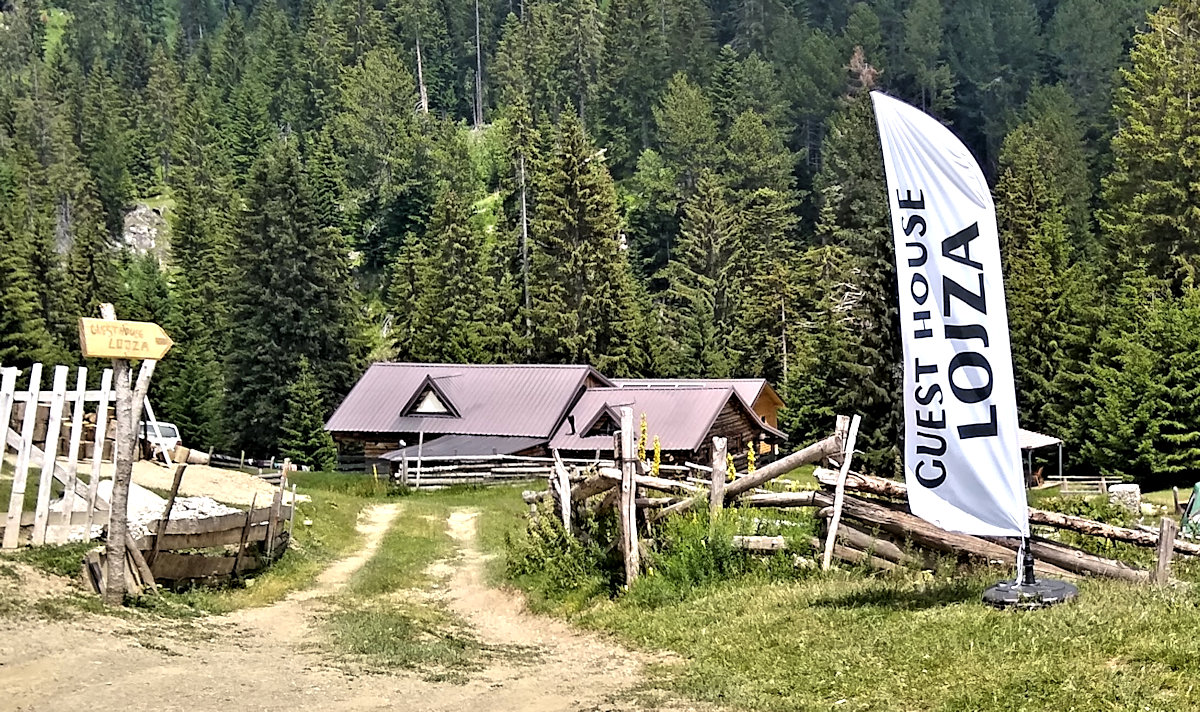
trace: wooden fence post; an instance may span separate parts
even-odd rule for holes
[[[561,509],[561,514],[564,530],[568,536],[572,534],[572,490],[569,477],[569,473],[559,454],[558,450],[553,450],[554,465],[553,470],[555,474]]]
[[[147,563],[152,566],[160,550],[161,543],[166,531],[169,520],[187,465],[181,463],[177,468],[174,476],[172,485],[163,515],[156,530],[155,540]]]
[[[64,493],[58,520],[61,528],[55,532],[54,543],[65,540],[72,515],[75,509],[77,475],[79,450],[82,434],[88,371],[87,367],[79,367],[77,375],[71,424],[70,438],[68,447],[67,480],[64,484]]]
[[[832,515],[828,525],[828,529],[821,569],[826,570],[830,567],[838,528],[845,497],[846,482],[850,468],[861,418],[856,414],[850,422],[848,432],[845,437],[840,470],[836,484],[835,497]],[[839,416],[838,433],[845,432],[842,419],[846,416]]]
[[[1160,530],[1157,551],[1157,563],[1154,576],[1157,585],[1164,585],[1170,580],[1170,565],[1174,550],[1174,545],[1178,529],[1178,523],[1171,517],[1164,517],[1160,523]]]
[[[106,440],[108,417],[108,409],[112,394],[113,372],[111,368],[103,370],[100,397],[97,408],[97,420],[95,428],[92,463],[88,486],[88,510],[86,526],[87,537],[91,534],[98,497],[98,486],[101,475],[104,448]]]
[[[250,508],[247,512],[246,519],[240,538],[231,573],[231,577],[236,579],[239,564],[244,554],[251,528],[253,524],[253,515],[258,493],[253,493]]]
[[[26,401],[20,436],[20,447],[18,451],[2,546],[6,549],[16,548],[19,540],[21,514],[24,506],[24,499],[35,424],[41,385],[42,364],[36,363],[31,366],[29,385],[29,400]],[[6,433],[9,425],[5,423],[4,427]]]
[[[723,508],[724,504],[725,489],[727,470],[727,439],[722,437],[712,437],[713,449],[710,496],[710,518],[715,519]]]
[[[38,485],[33,533],[31,543],[36,546],[45,545],[49,520],[49,505],[61,427],[62,415],[64,409],[69,368],[63,364],[55,367],[41,469]],[[74,492],[68,492],[63,496],[73,496]]]
[[[634,430],[632,408],[623,406],[620,410],[621,418],[621,436],[619,457],[621,476],[619,515],[621,539],[621,549],[625,566],[626,586],[632,584],[636,579],[640,570],[640,553],[638,543],[636,515],[636,493],[635,480],[637,463],[636,458],[636,436]]]

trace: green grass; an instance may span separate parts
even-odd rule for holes
[[[1038,612],[1001,612],[983,606],[978,599],[984,587],[1001,575],[1000,571],[932,581],[910,574],[894,578],[863,579],[847,575],[826,576],[790,583],[741,581],[713,587],[679,604],[649,609],[623,602],[599,604],[576,617],[588,627],[615,633],[632,646],[678,652],[684,663],[657,668],[654,683],[696,700],[755,710],[1020,710],[1180,710],[1200,707],[1200,639],[1195,634],[1199,621],[1194,594],[1103,582],[1084,583],[1079,602]]]
[[[960,569],[944,560],[934,573],[902,569],[883,576],[850,568],[824,573],[779,554],[757,565],[721,542],[732,526],[740,533],[757,533],[778,515],[764,509],[753,532],[748,521],[727,513],[717,525],[708,525],[702,512],[660,530],[647,572],[627,592],[604,584],[606,560],[580,545],[564,563],[541,549],[546,576],[517,571],[514,581],[527,590],[534,605],[643,650],[672,652],[671,662],[653,666],[644,687],[725,708],[762,710],[1031,710],[1200,710],[1200,593],[1188,586],[1164,589],[1101,580],[1083,581],[1077,602],[1036,612],[996,611],[981,603],[983,589],[1013,572],[1000,569]],[[570,565],[591,555],[590,569],[573,573]],[[1180,563],[1176,574],[1189,580],[1196,565]],[[514,562],[529,561],[529,552],[516,546]],[[795,538],[805,539],[804,522],[797,520]]]
[[[24,547],[4,554],[5,559],[27,564],[45,573],[66,578],[75,578],[80,575],[82,558],[88,551],[97,546],[93,541],[58,545],[47,545],[35,547]]]

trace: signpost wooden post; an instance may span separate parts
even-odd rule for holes
[[[102,599],[108,605],[122,605],[126,591],[125,565],[130,538],[127,534],[127,503],[137,439],[137,427],[157,360],[166,354],[173,342],[158,325],[144,322],[117,321],[114,307],[110,304],[101,304],[102,319],[80,318],[80,337],[83,356],[90,358],[112,358],[116,395],[116,430],[113,480],[106,547],[106,584]],[[132,382],[130,359],[143,359],[135,386]]]

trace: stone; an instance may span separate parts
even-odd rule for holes
[[[1141,497],[1140,486],[1136,484],[1116,484],[1108,487],[1108,496],[1111,503],[1122,507],[1135,514],[1141,514]]]

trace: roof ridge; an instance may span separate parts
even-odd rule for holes
[[[587,369],[594,368],[588,365],[572,364],[474,364],[452,363],[430,363],[408,362],[378,361],[371,364],[371,366],[413,366],[427,368],[544,368],[567,369]]]

